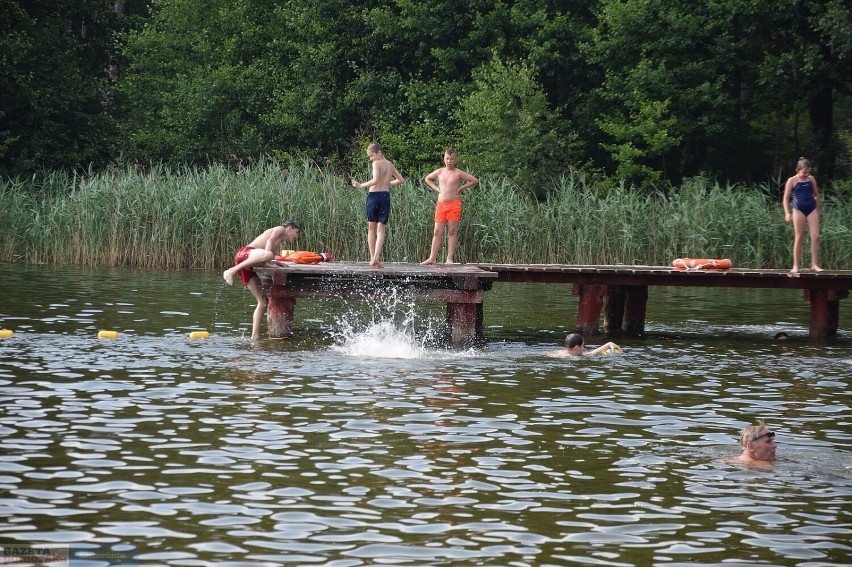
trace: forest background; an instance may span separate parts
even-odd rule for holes
[[[444,147],[460,150],[460,165],[484,181],[467,199],[460,253],[463,260],[582,263],[667,263],[675,256],[732,256],[740,266],[779,267],[789,263],[791,234],[780,211],[780,190],[801,154],[815,162],[823,194],[823,263],[836,269],[852,266],[850,223],[852,216],[852,8],[842,0],[516,0],[286,0],[278,2],[251,0],[0,0],[0,224],[0,262],[16,260],[187,267],[221,265],[236,248],[263,228],[291,216],[306,222],[304,249],[334,249],[340,259],[364,257],[362,193],[344,189],[348,178],[369,176],[364,146],[375,139],[410,180],[408,192],[397,192],[386,259],[414,261],[428,249],[434,199],[419,179],[440,164]]]

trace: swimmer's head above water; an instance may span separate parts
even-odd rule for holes
[[[775,433],[764,424],[763,420],[759,420],[756,425],[750,425],[741,430],[740,435],[740,443],[743,447],[743,451],[738,460],[748,462],[770,462],[776,460],[776,453],[777,445],[775,441]]]

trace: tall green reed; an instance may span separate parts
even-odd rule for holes
[[[108,266],[217,269],[230,265],[235,251],[266,228],[291,218],[304,226],[296,249],[331,252],[336,261],[367,261],[365,191],[355,189],[344,179],[308,160],[258,162],[236,171],[217,164],[206,168],[122,167],[82,175],[51,171],[32,178],[0,182],[0,261]],[[459,231],[458,260],[469,263],[523,263],[667,265],[676,257],[726,257],[737,266],[784,269],[791,264],[792,227],[784,221],[781,205],[766,186],[723,185],[705,178],[688,179],[681,187],[648,193],[623,183],[604,188],[578,173],[555,179],[543,201],[505,179],[482,178],[481,183],[463,196],[464,209]],[[392,211],[382,260],[416,262],[427,257],[431,242],[436,194],[414,173],[403,186],[392,188]],[[821,264],[834,270],[852,267],[850,240],[852,204],[834,195],[822,200]]]

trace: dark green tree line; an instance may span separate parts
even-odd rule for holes
[[[0,131],[0,167],[7,172],[26,172],[45,167],[49,168],[101,162],[114,150],[116,125],[108,109],[110,92],[108,71],[113,55],[113,34],[120,26],[118,15],[101,1],[87,0],[0,0]]]
[[[457,146],[478,175],[506,175],[523,185],[537,185],[570,169],[593,169],[641,184],[657,184],[703,173],[733,181],[759,181],[788,172],[797,155],[807,154],[819,163],[821,175],[849,175],[849,155],[852,12],[841,0],[723,0],[701,4],[686,0],[487,0],[367,0],[358,4],[341,0],[154,0],[147,6],[77,0],[0,0],[6,18],[0,21],[0,170],[9,175],[45,167],[102,166],[114,159],[187,164],[250,160],[286,154],[326,159],[343,167],[361,154],[365,141],[379,139],[403,168],[433,167],[447,145]]]
[[[764,0],[724,0],[700,4],[685,0],[602,0],[599,20],[589,52],[591,59],[606,70],[603,82],[594,89],[609,109],[601,117],[602,128],[611,138],[612,158],[620,168],[649,175],[656,171],[678,177],[704,171],[743,180],[766,171],[784,169],[803,152],[825,165],[823,172],[831,176],[839,153],[834,135],[833,110],[834,97],[849,97],[850,60],[849,56],[850,11],[834,1]],[[839,29],[846,29],[847,37],[840,38]]]

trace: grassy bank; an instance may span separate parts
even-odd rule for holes
[[[366,261],[365,192],[350,188],[348,181],[307,162],[286,165],[264,162],[239,171],[215,166],[206,169],[128,168],[83,176],[57,172],[27,181],[6,181],[0,187],[0,262],[54,263],[99,266],[220,269],[231,264],[234,252],[265,228],[291,218],[305,225],[297,249],[331,252],[335,260]],[[582,175],[557,180],[550,200],[541,203],[504,180],[487,180],[465,195],[458,259],[467,262],[667,265],[676,257],[731,258],[735,266],[786,268],[791,264],[792,227],[783,220],[781,204],[763,187],[724,186],[697,178],[669,192],[649,194],[621,185],[603,190],[589,185]],[[435,195],[413,174],[404,186],[393,189],[393,205],[383,260],[415,262],[426,258],[431,239]],[[821,265],[833,269],[852,269],[852,204],[835,197],[822,202]],[[809,264],[806,240],[804,265]]]

